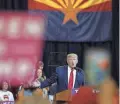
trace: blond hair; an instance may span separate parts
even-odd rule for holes
[[[67,55],[67,58],[72,57],[77,57],[78,59],[78,55],[74,53],[71,53]]]

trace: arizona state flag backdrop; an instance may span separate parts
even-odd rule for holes
[[[46,35],[46,40],[55,41],[68,41],[85,42],[94,41],[92,42],[99,41],[107,41],[111,40],[111,20],[112,16],[111,7],[111,0],[29,0],[28,5],[30,12],[32,9],[32,13],[37,13],[41,12],[45,15],[47,20],[46,26],[46,30],[45,37]]]

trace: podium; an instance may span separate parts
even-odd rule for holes
[[[66,104],[72,101],[72,96],[77,93],[79,89],[77,88],[78,89],[67,90],[57,93],[54,97],[54,104]]]

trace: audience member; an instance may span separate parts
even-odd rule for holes
[[[2,89],[0,91],[0,101],[14,101],[14,99],[13,95],[11,91],[9,91],[9,85],[8,81],[4,80],[3,80],[1,84]]]

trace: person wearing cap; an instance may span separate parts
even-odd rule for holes
[[[36,80],[40,82],[44,81],[46,78],[46,77],[43,72],[44,63],[41,61],[40,60],[37,64],[37,68],[36,66],[37,71],[36,69],[34,80]]]
[[[46,80],[46,77],[43,72],[44,64],[42,61],[38,61],[36,68],[36,70],[33,83],[37,83],[35,82],[40,83]],[[43,95],[43,97],[47,97],[49,88],[44,88],[42,89]],[[33,95],[34,94],[37,92],[40,93],[38,92],[42,92],[38,90],[40,89],[36,88],[37,89],[33,91]]]

